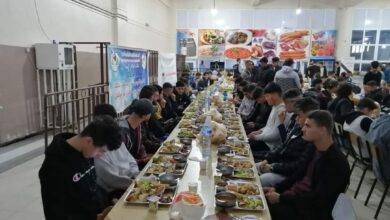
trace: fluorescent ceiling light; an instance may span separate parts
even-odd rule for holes
[[[211,9],[211,13],[214,17],[215,16],[218,14],[218,10],[216,9]]]
[[[372,24],[372,21],[367,19],[366,21],[365,19],[365,25],[369,25]]]
[[[297,16],[298,15],[302,13],[302,9],[301,8],[297,8],[296,11]]]

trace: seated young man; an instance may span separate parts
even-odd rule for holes
[[[156,134],[164,133],[164,130],[160,122],[156,119],[155,114],[156,113],[153,113],[148,121],[144,121],[142,124],[142,138],[143,144],[145,148],[146,153],[150,154],[154,154],[158,149],[163,141],[161,139],[157,138]],[[155,87],[150,85],[145,85],[141,90],[139,94],[139,98],[142,99],[142,98],[150,100],[153,103],[154,100],[156,95],[155,92],[159,93],[158,92]],[[162,129],[163,129],[163,131],[156,131],[157,128]]]
[[[109,201],[114,198],[119,198],[124,193],[131,183],[134,178],[138,175],[139,171],[137,163],[133,156],[129,153],[124,144],[122,143],[119,149],[107,152],[100,157],[94,159],[98,185],[102,187],[108,194]],[[112,105],[106,104],[101,104],[96,106],[95,106],[93,114],[95,118],[102,115],[109,115],[116,119],[117,114],[116,110]]]
[[[248,135],[250,142],[251,148],[255,155],[256,159],[261,159],[265,152],[274,150],[282,146],[282,140],[278,130],[278,126],[280,125],[278,117],[280,113],[285,111],[285,104],[283,103],[281,87],[275,83],[271,82],[265,87],[264,91],[267,102],[272,108],[270,115],[264,128],[254,131]],[[287,115],[283,124],[286,125],[290,118],[290,115]]]
[[[155,109],[151,101],[143,98],[144,99],[135,100],[129,107],[125,109],[124,114],[127,114],[119,119],[118,123],[122,130],[123,141],[131,155],[135,158],[140,169],[142,169],[150,159],[146,153],[142,138],[142,123],[149,120],[151,116],[155,111]]]
[[[279,184],[274,188],[265,187],[264,192],[269,204],[272,220],[300,220],[304,219],[308,220],[312,219],[321,220],[333,219],[331,213],[339,194],[344,192],[349,182],[349,165],[344,155],[340,152],[339,147],[334,144],[332,136],[333,122],[332,116],[328,111],[318,110],[309,114],[302,129],[303,133],[303,137],[305,140],[313,143],[316,149],[314,155],[306,166],[298,170],[290,177]]]
[[[165,121],[172,121],[172,123],[170,123],[171,127],[164,127],[166,128],[166,132],[171,132],[174,128],[180,119],[180,118],[177,114],[176,108],[177,110],[176,98],[173,92],[174,88],[173,88],[172,84],[168,83],[164,83],[162,89],[163,97],[165,101],[165,107],[163,111],[162,110],[163,117]]]
[[[98,116],[79,134],[67,133],[62,133],[55,136],[52,142],[45,151],[45,159],[39,171],[39,175],[41,187],[41,192],[44,212],[46,220],[92,220],[101,219],[98,215],[105,207],[109,203],[104,203],[101,196],[100,188],[97,184],[93,158],[99,157],[107,151],[112,151],[118,149],[121,144],[121,134],[119,126],[111,116]]]
[[[256,87],[256,88],[253,93],[253,99],[256,101],[254,109],[251,114],[250,114],[246,120],[243,120],[246,132],[248,134],[255,130],[261,129],[262,128],[266,125],[269,115],[271,111],[271,107],[266,103],[265,97],[263,93],[263,89],[260,87]]]
[[[302,138],[302,128],[304,125],[307,115],[311,112],[319,109],[319,103],[315,100],[309,97],[304,98],[296,101],[295,107],[295,111],[297,114],[296,121],[296,125],[287,135],[282,147],[274,151],[270,152],[265,156],[263,161],[258,164],[258,169],[261,174],[260,179],[263,187],[267,187],[274,186],[290,176],[294,171],[299,169],[307,164],[307,160],[312,157],[315,149],[313,145]]]
[[[186,85],[185,83],[181,81],[177,81],[176,84],[175,90],[174,91],[176,103],[176,114],[179,116],[183,116],[183,112],[191,102],[190,96],[186,93]]]
[[[296,89],[291,89],[286,91],[283,95],[283,103],[284,101],[286,111],[282,112],[278,115],[279,123],[280,123],[278,127],[280,135],[283,143],[286,140],[287,134],[294,128],[296,124],[296,120],[295,120],[297,116],[296,111],[295,104],[298,100],[302,99],[302,96],[300,90]],[[286,120],[286,115],[290,115],[290,118],[288,122],[287,121],[287,126],[284,126],[285,118]]]
[[[250,83],[252,84],[249,84],[243,88],[244,98],[243,98],[239,107],[237,111],[238,115],[239,113],[243,119],[245,121],[254,109],[255,105],[255,101],[253,98],[253,93],[256,88],[256,84]]]

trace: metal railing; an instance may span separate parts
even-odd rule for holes
[[[93,107],[98,104],[108,103],[108,84],[101,84],[82,88],[69,90],[65,91],[49,93],[44,95],[44,113],[43,118],[45,137],[45,147],[48,147],[49,143],[49,135],[53,136],[59,133],[65,132],[80,133],[92,120]]]

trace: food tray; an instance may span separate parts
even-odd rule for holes
[[[255,171],[252,169],[234,169],[233,172],[232,176],[233,178],[248,179],[254,179],[255,177]],[[243,172],[248,174],[247,176],[241,175],[238,173]]]
[[[133,183],[130,188],[126,194],[126,195],[124,198],[124,203],[127,204],[149,204],[149,203],[146,199],[149,196],[154,195],[161,197],[160,200],[161,200],[163,196],[169,196],[170,198],[170,202],[163,202],[159,201],[158,203],[161,205],[171,205],[174,198],[177,193],[178,187],[178,185],[174,186],[170,186],[167,184],[161,184],[166,186],[165,187],[164,190],[160,193],[155,194],[151,194],[147,196],[143,196],[145,199],[138,200],[128,201],[127,198],[133,193],[135,193],[136,188],[133,187],[135,187],[135,183]]]

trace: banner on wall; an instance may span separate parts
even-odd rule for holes
[[[163,83],[168,82],[174,85],[175,84],[177,80],[176,63],[176,54],[172,53],[159,53],[158,58],[158,83],[159,85],[163,85]]]
[[[108,78],[109,82],[109,103],[114,106],[117,112],[121,112],[128,106],[129,106],[134,99],[138,99],[139,92],[142,87],[149,84],[148,80],[147,61],[147,51],[141,50],[137,50],[121,47],[113,46],[109,46],[108,50],[109,62]]]
[[[279,35],[278,42],[278,49],[277,49],[280,59],[284,60],[288,58],[291,58],[295,60],[304,60],[309,58],[310,40],[310,30],[288,30],[286,29],[281,32],[283,33]]]
[[[177,54],[185,55],[189,58],[196,58],[197,56],[197,45],[198,39],[197,34],[198,36],[198,30],[196,29],[178,29],[177,32]]]
[[[334,58],[335,54],[336,42],[336,35],[337,31],[335,30],[312,30],[311,38],[312,44],[310,52],[312,57],[321,58]]]
[[[272,58],[276,56],[277,35],[274,30],[256,29],[250,29],[248,30],[229,30],[225,31],[226,47],[224,54],[226,59],[230,59],[235,60],[239,58],[242,59],[259,59],[265,57]]]
[[[199,29],[198,36],[198,45],[199,43],[198,52],[199,53],[198,57],[205,58],[218,58],[223,57],[225,48],[225,45],[224,30],[216,29]]]

